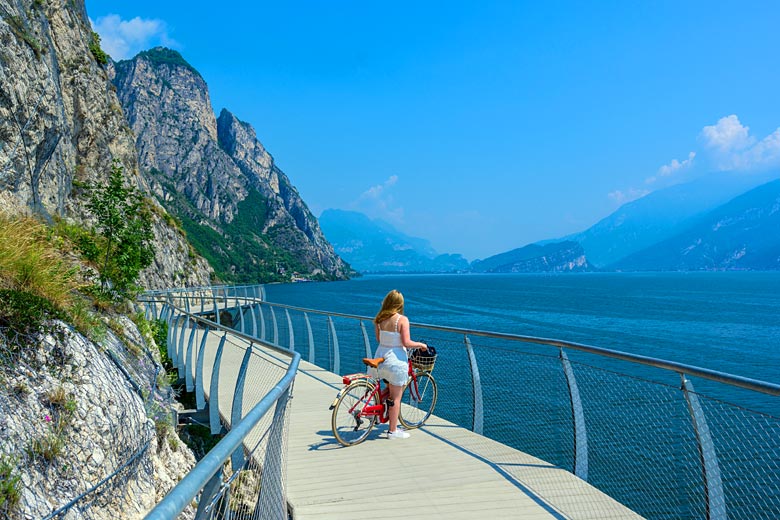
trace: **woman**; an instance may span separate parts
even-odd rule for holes
[[[427,351],[427,344],[411,340],[409,320],[403,315],[404,305],[403,295],[398,290],[392,290],[385,296],[380,310],[374,319],[376,339],[380,342],[374,357],[382,357],[386,360],[378,366],[379,377],[388,381],[389,385],[389,397],[395,404],[388,408],[389,422],[388,439],[404,439],[410,437],[409,433],[404,431],[398,427],[398,421],[402,392],[408,376],[408,364],[407,349],[419,348]]]

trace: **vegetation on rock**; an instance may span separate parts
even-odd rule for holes
[[[126,296],[137,290],[135,283],[141,270],[150,265],[154,261],[153,237],[151,226],[151,215],[144,202],[144,198],[136,188],[125,186],[122,164],[115,160],[111,166],[108,184],[93,189],[88,207],[97,219],[97,227],[104,241],[100,272],[101,287],[106,292],[111,292]]]

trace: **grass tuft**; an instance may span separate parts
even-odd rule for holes
[[[73,296],[73,291],[78,285],[76,278],[77,268],[69,262],[65,258],[48,239],[49,235],[46,225],[31,217],[10,217],[0,213],[0,289],[7,289],[31,293],[48,300],[56,307],[63,309],[69,307]]]

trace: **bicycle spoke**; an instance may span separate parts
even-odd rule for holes
[[[409,381],[404,389],[402,396],[402,400],[399,418],[402,424],[408,428],[414,428],[422,426],[431,414],[435,406],[437,397],[437,390],[436,383],[432,376],[428,373],[421,373]]]
[[[344,391],[333,410],[332,417],[332,430],[338,442],[347,447],[362,442],[368,435],[376,420],[376,416],[363,416],[361,412],[365,407],[376,403],[376,396],[373,392],[375,386],[364,380],[358,380],[350,384]]]

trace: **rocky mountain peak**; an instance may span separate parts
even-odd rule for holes
[[[274,279],[288,279],[291,272],[324,279],[344,278],[349,270],[324,237],[316,220],[288,178],[276,165],[273,158],[258,139],[254,129],[227,110],[222,110],[218,122],[214,115],[205,81],[179,54],[167,49],[157,48],[139,54],[131,60],[117,63],[114,82],[129,124],[135,133],[140,169],[163,205],[170,211],[178,215],[195,248],[208,259],[219,275],[226,281],[256,281]]]

